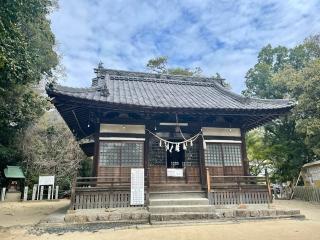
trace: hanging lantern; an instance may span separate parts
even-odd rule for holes
[[[160,140],[159,145],[159,147],[162,147],[162,140]]]
[[[190,145],[192,148],[193,144],[193,140],[190,141]]]

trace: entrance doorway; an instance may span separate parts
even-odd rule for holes
[[[179,152],[174,151],[174,150],[170,153],[171,152],[167,151],[167,168],[183,168],[185,165],[185,150],[182,149],[181,148]]]

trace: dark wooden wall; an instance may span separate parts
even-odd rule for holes
[[[104,136],[107,134],[99,134],[99,129],[97,129],[95,136],[95,152],[94,161],[93,176],[97,176],[101,177],[108,176],[112,176],[130,179],[130,168],[121,167],[107,167],[99,166],[99,136]],[[147,184],[154,184],[174,182],[174,179],[166,177],[166,166],[149,166],[149,162],[148,158],[149,154],[149,147],[148,140],[150,136],[147,133],[145,136],[146,140],[144,147],[144,166],[147,178]],[[224,176],[222,175],[237,176],[248,175],[248,168],[249,168],[246,155],[246,151],[244,135],[245,134],[242,130],[241,133],[242,146],[241,150],[243,166],[208,167],[211,176]],[[202,144],[200,146],[200,153],[199,166],[186,166],[185,173],[186,177],[182,180],[188,183],[201,183],[205,184],[205,174],[207,166],[205,164]],[[136,120],[120,119],[114,119],[110,121],[104,121],[104,123],[134,124],[145,124],[147,129],[154,131],[155,126],[157,128],[157,132],[162,132],[173,131],[174,127],[172,126],[160,126],[154,120],[142,119]],[[188,127],[182,127],[182,131],[186,134],[192,135],[198,133],[202,126],[210,126],[223,127],[223,124],[220,126],[216,124],[211,124],[203,122],[191,122]],[[235,128],[239,126],[231,126]],[[234,137],[230,139],[234,139]]]

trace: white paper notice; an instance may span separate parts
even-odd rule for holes
[[[170,177],[183,177],[183,169],[168,168],[167,171],[167,176]]]
[[[130,201],[130,205],[144,205],[144,169],[142,168],[132,168],[131,171],[131,188]]]

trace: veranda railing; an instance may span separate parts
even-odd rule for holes
[[[206,171],[207,191],[208,196],[210,204],[215,205],[245,204],[253,204],[272,203],[272,197],[269,178],[268,179],[268,175],[262,177],[260,176],[211,176],[208,168]]]

